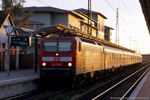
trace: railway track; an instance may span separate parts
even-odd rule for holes
[[[102,100],[106,99],[101,97],[106,97],[103,95],[107,95],[105,94],[94,99],[94,97],[95,97],[99,95],[96,93],[97,95],[90,94],[95,92],[92,91],[96,91],[98,88],[102,88],[104,92],[105,89],[106,91],[106,87],[104,89],[103,86],[109,86],[111,85],[106,85],[111,83],[112,84],[115,82],[111,82],[117,79],[117,78],[115,77],[120,76],[115,73],[113,74],[116,74],[116,76],[113,77],[113,76],[114,75],[110,76],[114,78],[112,78],[112,80],[109,75],[105,77],[99,79],[102,80],[104,80],[97,83],[95,83],[99,85],[100,83],[100,86],[97,86],[93,88],[92,85],[94,83],[95,85],[94,81],[93,83],[90,83],[90,87],[89,84],[88,84],[82,86],[76,87],[78,88],[73,88],[73,89],[69,87],[70,88],[67,88],[55,91],[50,91],[52,90],[46,91],[42,91],[42,92],[40,91],[32,93],[28,93],[24,94],[11,98],[5,99],[8,100],[17,100],[15,99],[20,100],[47,100],[49,98],[53,99],[54,98],[58,96],[59,95],[63,95],[62,98],[65,97],[69,97],[66,99],[76,100],[80,99],[80,100],[84,99],[89,100],[87,99],[91,100],[91,99],[95,100],[100,97]],[[119,71],[118,73],[124,73],[126,71]],[[78,94],[80,95],[75,96],[79,91],[82,92]],[[140,64],[143,66],[148,63],[142,63],[144,64]],[[125,70],[129,69],[131,67],[127,68],[129,67],[125,68]],[[92,90],[88,89],[92,87]],[[135,69],[138,69],[138,67],[136,68],[135,66]],[[110,93],[109,91],[106,93]],[[89,95],[91,95],[91,97],[89,97]],[[126,96],[125,94],[124,99]],[[106,80],[110,79],[109,80],[109,81]],[[84,90],[84,91],[81,90],[85,89]],[[127,93],[126,93],[127,95],[129,94]],[[102,92],[101,89],[100,91]],[[133,69],[132,67],[131,69]],[[127,74],[126,72],[125,74]],[[86,96],[87,94],[88,96]],[[113,97],[112,95],[111,97]],[[85,97],[87,98],[84,98]]]
[[[96,100],[104,98],[101,96],[106,96],[108,92],[109,95],[111,91],[116,88],[120,85],[124,83],[122,82],[129,81],[129,78],[134,77],[132,76],[137,75],[137,73],[141,71],[148,66],[148,65],[144,67],[135,72],[122,80],[114,85],[103,92],[96,96],[97,97],[92,98],[92,100]],[[115,96],[111,96],[110,99],[120,99],[118,100],[128,99],[126,98],[130,95],[128,94],[131,93],[131,92],[139,82],[145,74],[149,71],[150,67],[149,67],[143,72],[142,76],[141,74],[140,77],[132,84],[134,85],[130,85],[132,86],[128,89],[127,90],[121,97],[121,95],[117,97]]]
[[[138,70],[124,78],[115,83],[111,82],[111,84],[106,84],[103,86],[98,87],[92,90],[88,91],[87,92],[80,95],[76,97],[71,99],[72,100],[113,100],[111,99],[116,100],[122,100],[127,99],[130,94],[139,82],[143,77],[149,70],[150,68],[148,63],[147,65]]]

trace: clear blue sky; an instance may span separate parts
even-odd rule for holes
[[[115,29],[116,28],[116,8],[119,8],[119,29],[120,41],[120,45],[127,47],[127,48],[136,49],[139,51],[139,47],[142,54],[143,53],[150,53],[150,46],[147,45],[150,43],[150,38],[149,34],[144,17],[144,15],[143,15],[139,1],[140,0],[92,0],[92,10],[95,11],[102,13],[102,14],[108,18],[108,19],[105,20],[105,25],[109,26]],[[71,10],[79,8],[88,8],[88,0],[26,0],[26,2],[24,5],[25,7],[36,6],[50,6],[68,10]],[[113,32],[113,42],[115,42],[115,30]],[[130,41],[131,39],[131,43]]]

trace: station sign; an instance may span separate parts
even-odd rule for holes
[[[11,46],[31,46],[31,37],[11,37]]]

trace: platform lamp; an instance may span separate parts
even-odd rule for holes
[[[9,78],[10,74],[10,33],[14,32],[13,31],[13,27],[11,26],[4,26],[6,33],[8,37],[8,53],[7,62],[8,60],[7,69],[7,75]]]

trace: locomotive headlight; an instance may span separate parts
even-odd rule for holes
[[[72,65],[72,63],[68,63],[68,66],[71,67]]]
[[[56,53],[56,57],[57,56],[60,54]]]
[[[46,66],[46,63],[44,62],[41,64],[44,66]]]

